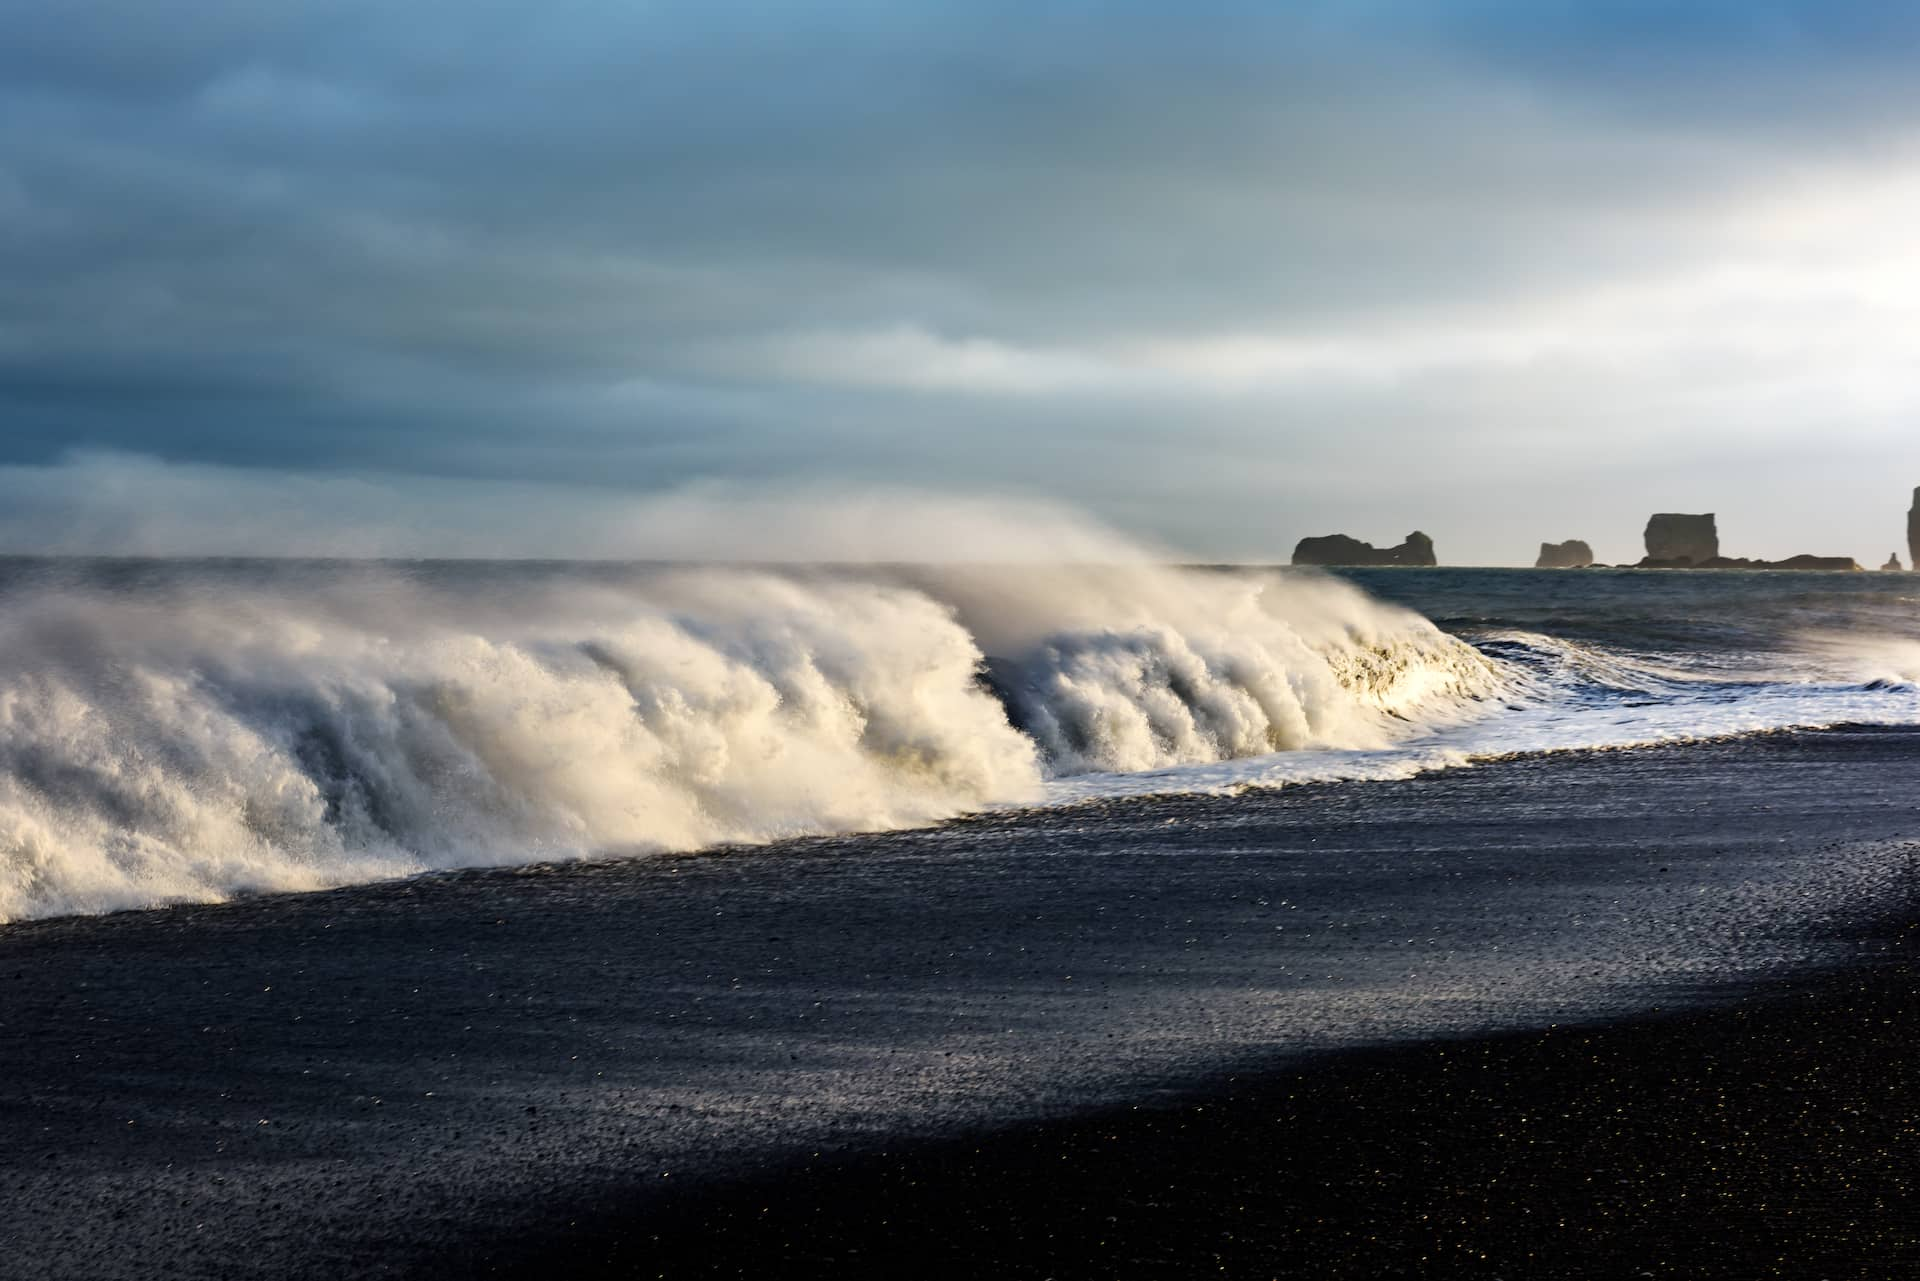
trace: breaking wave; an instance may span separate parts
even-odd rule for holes
[[[264,570],[181,572],[134,583],[18,583],[0,598],[0,921],[340,885],[435,869],[657,851],[926,824],[979,807],[1036,801],[1050,779],[1092,771],[1137,771],[1307,749],[1382,747],[1472,714],[1505,680],[1492,662],[1420,617],[1335,580],[1275,573],[1152,568],[802,571],[672,567],[614,572],[446,569]]]

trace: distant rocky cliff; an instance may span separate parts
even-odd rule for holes
[[[1558,543],[1542,543],[1535,568],[1583,568],[1591,566],[1594,561],[1592,549],[1586,541],[1576,539]]]
[[[1301,539],[1293,552],[1292,563],[1298,566],[1437,566],[1432,540],[1422,532],[1414,531],[1398,546],[1382,549],[1342,534]]]
[[[1697,514],[1660,513],[1651,517],[1644,533],[1646,556],[1641,563],[1644,567],[1678,568],[1695,567],[1719,557],[1719,541],[1714,513]]]
[[[1920,572],[1920,488],[1915,489],[1913,505],[1908,514],[1908,534],[1909,556],[1908,564]]]

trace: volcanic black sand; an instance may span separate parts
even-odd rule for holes
[[[629,1277],[845,1277],[850,1275],[989,1277],[1920,1277],[1920,1082],[1912,1065],[1916,1008],[1911,929],[1888,928],[1886,965],[1788,986],[1724,1012],[1340,1055],[1306,1070],[1227,1080],[1183,1105],[1136,1108],[827,1163],[807,1163],[727,1188],[566,1216],[518,1238],[454,1252],[427,1270],[442,1275]]]
[[[24,1277],[615,1275],[1298,1276],[1903,1276],[1915,1270],[1912,900],[1920,733],[1852,730],[1500,761],[1416,779],[1109,804],[759,852],[459,875],[328,893],[0,927],[0,1275]]]

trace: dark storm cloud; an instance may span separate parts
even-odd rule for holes
[[[1428,373],[1431,353],[1352,353],[1349,335],[1436,326],[1611,280],[1687,270],[1723,242],[1723,212],[1800,168],[1898,153],[1916,125],[1916,19],[1894,4],[1055,4],[327,3],[322,0],[76,0],[56,6],[0,2],[0,462],[49,463],[73,448],[112,448],[183,461],[666,488],[700,476],[818,475],[1052,490],[1149,517],[1204,544],[1220,503],[1198,472],[1221,463],[1285,488],[1286,474],[1322,476],[1303,508],[1343,475],[1341,441],[1379,450],[1445,433],[1455,457],[1511,446],[1562,406],[1501,401],[1518,384]],[[1316,387],[1226,402],[1202,384],[1221,355],[1132,382],[1143,348],[1245,333],[1336,336],[1304,366],[1362,371],[1360,390]],[[1155,458],[1179,488],[1144,486],[1134,473]]]

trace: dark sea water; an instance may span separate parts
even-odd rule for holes
[[[1886,670],[1914,680],[1920,655],[1920,576],[1898,573],[1823,573],[1819,572],[1466,569],[1439,568],[1404,570],[1344,570],[1341,574],[1381,598],[1415,609],[1451,631],[1472,636],[1502,631],[1530,632],[1655,658],[1672,658],[1704,664],[1753,662],[1761,671],[1780,658],[1808,658],[1809,639],[1854,637],[1862,653],[1877,653],[1873,642],[1886,642],[1905,657]],[[1872,670],[1873,660],[1867,660],[1850,672]],[[1815,651],[1834,656],[1830,648],[1816,645]]]

